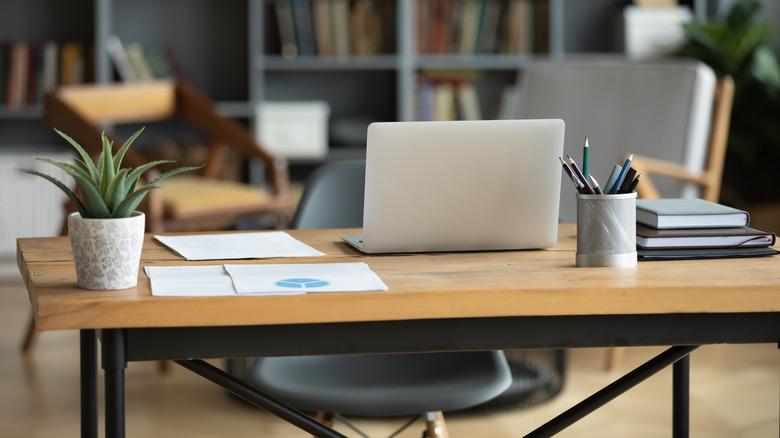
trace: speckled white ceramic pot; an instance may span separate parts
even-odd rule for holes
[[[145,215],[136,211],[130,218],[98,219],[82,218],[79,213],[73,213],[68,216],[69,235],[76,268],[78,285],[83,288],[97,290],[115,290],[135,287],[138,281],[140,257],[143,245],[145,226]]]

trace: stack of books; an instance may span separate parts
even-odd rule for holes
[[[700,199],[667,198],[669,199],[637,199],[636,204],[636,241],[639,259],[648,260],[748,257],[771,255],[780,253],[771,247],[775,244],[775,233],[757,228],[749,225],[749,214],[745,211]]]

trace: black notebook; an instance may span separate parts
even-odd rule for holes
[[[655,261],[672,260],[703,259],[739,258],[768,256],[780,254],[780,251],[768,247],[748,248],[708,248],[686,249],[637,249],[638,261]]]

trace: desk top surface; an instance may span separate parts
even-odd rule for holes
[[[366,262],[390,288],[387,292],[331,293],[287,296],[183,297],[152,297],[149,280],[141,270],[137,287],[118,291],[93,291],[78,288],[68,237],[18,239],[18,266],[27,286],[39,330],[103,328],[217,326],[331,322],[515,316],[765,312],[780,312],[780,260],[777,256],[739,259],[640,262],[637,268],[575,268],[576,230],[574,224],[562,224],[560,228],[556,247],[544,250],[378,255],[364,255],[341,241],[340,235],[355,234],[356,230],[291,230],[291,235],[325,253],[326,257],[232,260],[228,263],[309,263]],[[147,235],[140,265],[214,265],[225,261],[188,262],[155,240],[152,235]]]

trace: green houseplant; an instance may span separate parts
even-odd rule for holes
[[[729,75],[735,80],[735,92],[723,180],[722,200],[727,203],[737,205],[757,204],[780,201],[780,185],[777,181],[775,166],[780,160],[780,73],[777,55],[770,46],[769,42],[776,29],[771,24],[757,22],[755,17],[762,5],[755,0],[743,0],[734,4],[724,19],[688,23],[683,26],[689,41],[675,54],[697,59],[709,65],[719,75]]]
[[[82,146],[61,131],[54,130],[76,149],[81,158],[71,158],[71,163],[63,162],[41,157],[35,159],[54,165],[73,177],[76,182],[76,190],[71,190],[66,184],[47,174],[32,169],[19,169],[24,172],[45,178],[64,191],[78,211],[68,216],[69,233],[79,286],[88,289],[110,290],[134,287],[137,283],[139,262],[143,243],[145,224],[144,214],[135,210],[146,195],[162,181],[173,175],[198,168],[186,167],[174,169],[159,176],[147,184],[138,186],[142,174],[155,166],[169,162],[164,160],[150,162],[133,169],[121,167],[124,156],[131,144],[143,132],[142,127],[114,153],[112,143],[102,134],[102,150],[95,164]]]

